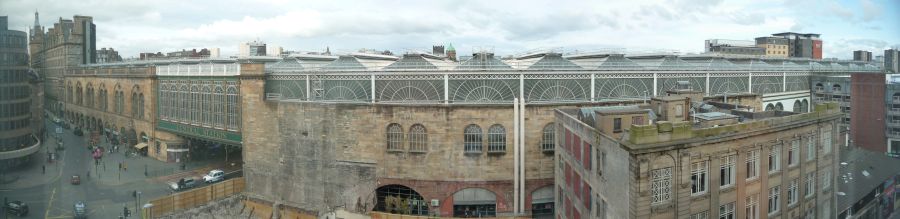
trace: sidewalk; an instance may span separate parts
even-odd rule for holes
[[[0,190],[9,190],[26,188],[37,185],[47,184],[56,180],[60,177],[63,165],[66,165],[61,163],[64,158],[65,150],[60,151],[56,151],[56,139],[53,137],[47,137],[42,143],[41,149],[36,154],[32,155],[32,159],[29,163],[0,175]],[[51,151],[57,152],[56,159],[53,163],[47,163],[48,157],[47,152],[49,146]],[[41,169],[46,167],[46,173]]]
[[[177,176],[193,174],[202,175],[214,168],[210,162],[204,161],[194,161],[186,163],[186,169],[181,171],[181,163],[168,163],[160,161],[150,157],[145,157],[140,155],[133,157],[126,157],[125,154],[128,149],[120,148],[120,152],[107,153],[103,156],[101,164],[93,167],[92,171],[96,173],[91,176],[93,180],[99,178],[99,184],[111,186],[120,185],[147,180],[151,178],[157,179],[157,178]],[[119,165],[121,162],[124,167],[120,172]]]

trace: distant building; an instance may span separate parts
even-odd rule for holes
[[[445,47],[442,45],[434,45],[432,48],[432,54],[438,56],[444,56],[445,54]]]
[[[97,63],[104,63],[121,62],[122,58],[117,51],[116,51],[112,48],[106,49],[108,48],[101,48],[101,50],[96,50],[97,56]]]
[[[160,52],[156,52],[158,53],[140,53],[139,55],[139,59],[142,60],[147,60],[163,58],[166,56]]]
[[[788,40],[783,38],[775,37],[759,37],[755,39],[756,41],[756,46],[761,48],[765,48],[766,52],[765,51],[765,56],[770,57],[776,57],[785,58],[789,57]]]
[[[708,53],[733,54],[744,55],[757,55],[759,56],[766,55],[766,48],[757,47],[753,41],[741,40],[712,39],[711,39],[705,41],[705,51]]]
[[[210,58],[219,58],[221,56],[221,52],[219,48],[212,48],[208,51],[210,52],[209,55]]]
[[[900,73],[900,51],[896,48],[892,48],[894,49],[889,49],[884,51],[884,66],[883,64],[885,71],[886,71],[890,73]]]
[[[555,110],[556,162],[555,169],[556,218],[568,219],[589,218],[834,218],[834,185],[838,156],[837,125],[841,114],[836,103],[820,104],[811,113],[797,113],[782,111],[753,112],[746,109],[761,107],[702,101],[702,92],[696,92],[696,97],[688,93],[652,98],[650,105],[628,106],[565,108]]]
[[[449,43],[446,50],[446,54],[447,58],[453,61],[458,61],[457,58],[457,53],[455,49],[452,44],[451,42],[450,45]]]
[[[253,42],[241,43],[239,46],[239,52],[238,56],[240,57],[257,56],[266,56],[266,44],[260,41],[251,41]]]
[[[860,50],[858,50],[853,52],[853,60],[856,61],[871,62],[872,60],[872,52]]]
[[[804,33],[785,32],[783,33],[779,33],[773,34],[773,36],[788,39],[789,57],[801,58],[822,59],[823,41],[819,38],[820,34],[809,33],[803,34]]]
[[[56,113],[62,113],[64,90],[63,78],[66,70],[81,65],[96,63],[96,27],[91,16],[75,16],[71,19],[59,18],[52,27],[46,28],[40,25],[37,12],[35,12],[35,22],[29,33],[29,52],[31,59],[31,66],[44,80],[44,103],[49,111]]]
[[[283,53],[283,49],[281,46],[277,46],[271,45],[267,47],[267,49],[266,54],[270,56],[274,56],[278,57],[282,55]]]

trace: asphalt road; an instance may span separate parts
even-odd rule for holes
[[[93,158],[86,147],[83,137],[73,135],[71,130],[66,130],[62,136],[66,149],[60,152],[61,158],[59,172],[47,174],[57,174],[57,178],[49,183],[42,185],[36,185],[22,189],[6,191],[0,191],[4,197],[8,197],[9,201],[19,200],[28,204],[30,209],[29,214],[22,218],[73,218],[74,203],[82,201],[87,205],[88,218],[97,218],[112,219],[117,218],[123,213],[123,207],[127,206],[133,213],[130,218],[138,218],[139,210],[135,209],[136,198],[132,197],[132,192],[136,190],[141,191],[141,203],[146,203],[148,197],[160,197],[170,193],[165,184],[145,179],[114,186],[103,185],[97,182]],[[81,185],[70,185],[70,180],[73,175],[81,175]],[[90,169],[92,177],[86,176]],[[18,218],[12,215],[7,218]],[[1,214],[0,219],[5,219]],[[47,140],[53,140],[49,136]]]

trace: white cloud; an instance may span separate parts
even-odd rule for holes
[[[877,22],[883,19],[881,6],[869,0],[859,0],[861,11],[854,11],[836,1],[822,2],[811,0],[751,0],[733,1],[713,0],[693,1],[683,0],[601,1],[559,0],[542,2],[504,0],[492,1],[461,0],[457,1],[351,1],[347,0],[302,2],[274,0],[248,2],[239,0],[162,1],[114,1],[92,0],[73,2],[57,2],[4,0],[0,14],[9,13],[13,27],[30,25],[34,8],[41,10],[43,25],[49,25],[59,17],[70,17],[75,14],[92,15],[98,27],[98,44],[102,47],[113,47],[126,56],[134,56],[138,53],[209,47],[220,47],[225,54],[236,52],[238,43],[256,39],[283,46],[288,50],[319,50],[331,45],[332,51],[352,51],[362,47],[394,50],[401,53],[405,49],[426,49],[433,44],[452,42],[463,54],[478,46],[495,47],[497,52],[513,53],[536,48],[563,47],[577,49],[607,47],[673,49],[689,52],[701,52],[703,40],[711,38],[748,39],[777,32],[796,30],[822,33],[828,50],[829,36],[849,32],[879,32],[896,31]],[[827,28],[833,24],[867,21],[867,25],[832,33]],[[821,20],[828,20],[828,25],[820,25]],[[849,39],[853,37],[843,36],[835,39]]]

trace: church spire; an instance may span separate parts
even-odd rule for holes
[[[36,27],[40,26],[39,21],[39,15],[37,10],[36,9],[34,16],[35,17],[34,22],[34,26]]]

